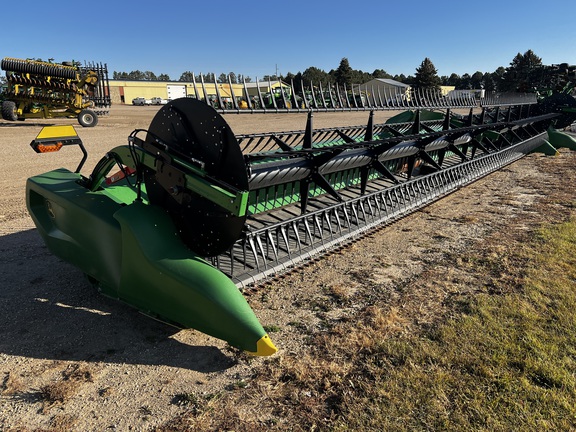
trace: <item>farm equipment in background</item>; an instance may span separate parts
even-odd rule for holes
[[[473,98],[442,99],[429,91],[408,99],[376,92],[364,98],[347,97],[348,90],[334,88],[330,110],[368,112],[366,125],[314,129],[313,113],[329,109],[314,107],[304,98],[308,114],[304,130],[235,135],[219,112],[251,112],[254,108],[229,110],[223,104],[214,110],[209,99],[181,98],[170,102],[158,111],[147,130],[135,130],[128,138],[128,143],[109,150],[87,177],[80,173],[86,154],[75,131],[46,129],[31,144],[38,153],[68,145],[80,145],[85,157],[74,172],[61,168],[27,179],[27,207],[43,239],[54,254],[80,268],[103,294],[117,298],[156,318],[184,328],[194,328],[256,355],[271,355],[277,350],[243,296],[241,291],[302,263],[310,258],[357,239],[378,226],[396,220],[536,150],[556,151],[547,139],[571,147],[576,141],[553,129],[568,126],[576,117],[575,113],[561,104],[538,102],[535,96],[513,95],[484,98],[481,105]],[[398,110],[401,104],[411,104],[381,125],[374,122],[374,110]],[[284,112],[301,112],[301,108],[284,108]]]
[[[107,66],[102,64],[91,63],[83,66],[76,62],[54,63],[32,60],[27,60],[11,58],[3,58],[0,66],[6,73],[7,86],[0,98],[2,102],[1,110],[3,119],[10,121],[23,120],[31,118],[42,118],[75,117],[83,127],[94,127],[98,122],[98,115],[107,115],[111,104]]]

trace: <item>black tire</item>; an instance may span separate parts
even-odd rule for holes
[[[10,121],[14,121],[18,120],[17,110],[16,107],[16,103],[12,101],[3,101],[1,110],[2,114],[2,119]]]
[[[92,127],[96,126],[98,122],[98,118],[97,114],[93,111],[89,109],[84,109],[79,113],[78,117],[78,121],[81,126],[86,127]]]

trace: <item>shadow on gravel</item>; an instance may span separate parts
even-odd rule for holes
[[[0,127],[37,127],[52,126],[55,124],[53,123],[41,123],[25,122],[21,121],[15,122],[4,122],[0,121]]]
[[[148,318],[123,303],[102,296],[88,282],[79,270],[60,260],[50,253],[36,230],[29,230],[0,237],[0,335],[0,352],[11,355],[45,359],[174,366],[206,373],[224,370],[234,365],[235,361],[216,347],[187,345],[171,338],[179,330]]]

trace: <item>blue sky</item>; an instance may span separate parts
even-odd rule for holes
[[[576,65],[576,5],[573,0],[475,1],[364,1],[319,2],[297,0],[289,2],[171,1],[160,2],[110,1],[63,3],[32,0],[25,4],[29,12],[8,13],[3,7],[1,57],[54,59],[58,62],[72,60],[108,63],[109,72],[151,71],[158,75],[164,73],[176,81],[184,71],[244,74],[253,78],[275,73],[300,72],[311,66],[329,71],[338,67],[342,58],[347,57],[352,68],[368,72],[381,68],[391,74],[412,75],[425,57],[430,58],[441,75],[494,71],[499,66],[508,66],[515,55],[531,49],[547,64],[566,62]]]

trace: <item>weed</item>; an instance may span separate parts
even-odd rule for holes
[[[172,399],[171,403],[180,406],[198,406],[199,404],[199,398],[193,393],[177,393]]]
[[[149,406],[145,405],[144,405],[139,408],[138,412],[144,416],[144,417],[148,417],[152,415],[152,411]]]
[[[74,381],[64,380],[61,380],[45,385],[40,388],[40,397],[46,404],[51,405],[58,403],[63,403],[73,395],[75,394],[78,386],[78,383]]]
[[[49,384],[42,386],[39,391],[39,396],[43,403],[43,408],[41,409],[45,412],[54,405],[61,404],[65,402],[76,394],[78,390],[84,382],[92,382],[93,380],[92,373],[86,366],[78,364],[72,364],[65,369],[61,374],[61,378]]]
[[[0,387],[0,394],[9,396],[24,391],[24,386],[20,378],[9,372],[7,372]]]
[[[276,325],[266,325],[262,327],[264,328],[264,330],[268,333],[274,333],[279,332],[281,331],[281,327]]]

